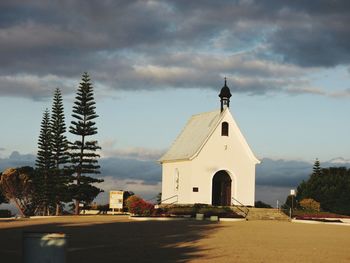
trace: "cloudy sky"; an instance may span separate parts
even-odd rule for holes
[[[64,1],[23,1],[0,1],[0,117],[1,121],[0,162],[2,168],[15,162],[21,164],[35,159],[40,123],[43,111],[51,107],[53,90],[57,87],[63,91],[67,124],[71,121],[70,115],[75,92],[83,71],[88,71],[94,84],[97,104],[99,134],[97,138],[102,148],[102,175],[106,180],[104,187],[108,190],[112,187],[132,189],[148,197],[160,190],[160,167],[155,161],[169,146],[192,114],[219,108],[218,94],[226,76],[232,93],[231,111],[252,149],[263,162],[257,169],[257,198],[272,202],[308,175],[315,157],[326,163],[336,158],[342,163],[350,159],[348,135],[350,131],[348,116],[350,109],[349,65],[350,59],[350,1],[333,0],[287,1],[276,0],[206,1],[107,1]]]

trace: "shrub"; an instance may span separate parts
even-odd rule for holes
[[[99,212],[106,214],[108,210],[109,211],[110,210],[109,205],[110,204],[105,204],[103,205],[97,205],[96,209],[100,211]]]
[[[272,208],[271,205],[267,204],[262,201],[256,201],[254,207],[259,208]]]
[[[153,214],[154,210],[154,205],[145,201],[141,198],[137,196],[133,195],[134,196],[129,197],[126,202],[129,213],[135,214],[136,215],[149,216]]]
[[[213,206],[206,204],[196,204],[192,206],[173,206],[166,209],[166,214],[169,215],[176,215],[180,216],[187,215],[194,217],[196,213],[199,213],[204,214],[205,217],[216,216],[228,218],[241,218],[243,217],[239,215],[233,211],[232,211],[230,207],[219,207]]]
[[[228,207],[203,207],[198,210],[198,213],[204,214],[205,217],[215,216],[224,217],[229,217],[227,216],[232,215],[235,213]]]
[[[177,207],[172,207],[167,210],[167,214],[174,215],[187,215],[194,216],[196,213],[196,209],[193,207],[192,206],[190,207],[182,206],[184,207],[179,206]]]
[[[197,210],[197,211],[202,208],[205,208],[212,207],[212,206],[208,204],[196,203],[192,206]]]
[[[11,217],[11,211],[6,209],[1,209],[0,212],[0,218],[7,218]]]
[[[127,211],[130,212],[131,208],[131,206],[133,203],[138,201],[142,199],[141,198],[135,195],[133,195],[127,198],[125,203],[126,205]]]
[[[130,197],[136,195],[131,191],[124,191],[123,194],[123,212],[127,212],[128,211],[127,202],[127,201]]]
[[[320,203],[311,198],[307,198],[302,200],[299,202],[299,204],[303,209],[311,211],[318,211],[319,213],[320,209]]]

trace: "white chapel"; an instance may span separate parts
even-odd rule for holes
[[[190,204],[201,203],[215,205],[245,205],[254,206],[255,192],[255,166],[260,163],[250,148],[230,112],[229,107],[231,94],[225,79],[225,84],[219,95],[221,105],[220,109],[214,111],[193,115],[189,120],[168,151],[159,160],[162,165],[162,203],[165,204],[175,203],[180,204]]]

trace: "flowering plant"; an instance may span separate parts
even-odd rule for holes
[[[154,211],[154,205],[148,202],[137,196],[131,196],[127,201],[127,205],[129,212],[129,213],[137,215],[148,216],[152,215]]]

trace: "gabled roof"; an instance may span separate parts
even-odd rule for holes
[[[235,121],[230,113],[228,107],[222,112],[219,110],[193,115],[187,123],[182,131],[176,139],[170,148],[159,160],[161,163],[169,161],[173,161],[190,160],[196,157],[203,147],[209,138],[222,120],[226,114],[229,114],[233,124],[232,128],[233,134],[235,134],[246,152],[251,160],[256,164],[260,163],[251,150],[240,130]]]
[[[220,110],[215,110],[217,111],[208,112],[195,115],[192,116],[182,131],[176,139],[170,148],[159,160],[161,162],[167,161],[184,160],[189,160],[199,151],[206,140],[212,133],[219,123],[224,115],[225,111],[221,113]]]

